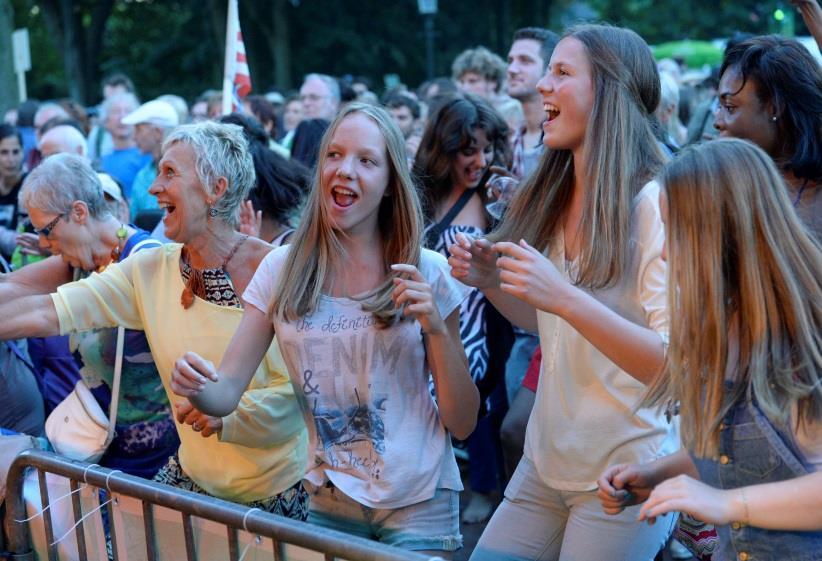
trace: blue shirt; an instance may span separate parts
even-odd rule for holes
[[[132,220],[136,219],[138,213],[143,210],[154,209],[159,209],[157,198],[149,193],[149,189],[157,175],[157,167],[153,161],[149,161],[146,165],[139,170],[132,184],[131,195],[129,199],[130,209],[130,216]]]
[[[151,161],[151,154],[142,154],[138,148],[133,147],[125,149],[117,149],[102,158],[101,165],[102,169],[120,183],[126,196],[130,198],[132,185],[136,175],[139,170]]]

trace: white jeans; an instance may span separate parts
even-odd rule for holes
[[[658,518],[653,526],[637,521],[639,506],[631,507],[616,516],[604,514],[595,492],[569,492],[549,488],[540,480],[532,463],[523,456],[506,489],[504,499],[489,522],[469,561],[652,561],[673,530],[677,516],[671,514]]]

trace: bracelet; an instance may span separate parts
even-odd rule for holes
[[[743,505],[744,513],[744,518],[742,522],[747,525],[750,519],[749,516],[748,504],[744,489],[744,487],[740,487],[739,490],[741,500]]]

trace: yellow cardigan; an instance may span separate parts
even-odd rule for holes
[[[179,268],[181,244],[168,244],[162,247],[144,250],[83,280],[61,286],[52,297],[59,320],[61,334],[120,325],[145,332],[164,387],[172,404],[182,399],[169,391],[170,375],[175,361],[185,352],[193,351],[218,366],[242,317],[243,310],[218,306],[198,298],[187,311],[180,305],[180,296],[184,287]],[[189,426],[177,423],[180,440],[179,458],[184,472],[206,491],[218,497],[239,502],[249,502],[270,497],[287,489],[302,478],[306,464],[308,439],[304,421],[277,344],[274,340],[235,412],[224,418],[221,436],[204,438]]]

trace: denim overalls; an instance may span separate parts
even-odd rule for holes
[[[751,485],[782,481],[805,475],[814,471],[796,447],[792,437],[779,430],[770,422],[751,397],[750,388],[748,396],[730,409],[720,426],[719,457],[712,459],[702,459],[692,456],[702,481],[709,485],[726,490]],[[713,561],[822,561],[822,531],[776,531],[752,527],[738,522],[729,525],[717,526],[719,546],[713,557]]]

